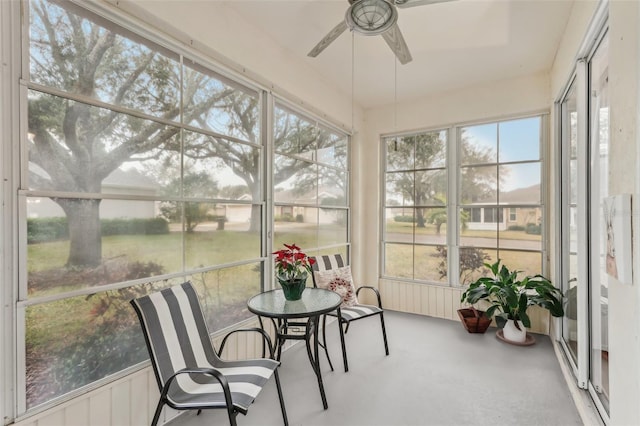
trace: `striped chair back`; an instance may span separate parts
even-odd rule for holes
[[[137,313],[141,323],[153,366],[160,389],[173,374],[184,368],[216,366],[220,361],[212,346],[208,331],[196,291],[190,282],[186,282],[131,301],[132,305]],[[178,382],[188,381],[189,377],[179,377]]]
[[[312,271],[325,271],[343,267],[348,265],[345,263],[341,254],[335,254],[331,255],[324,255],[317,257],[311,257],[316,261],[312,266]]]

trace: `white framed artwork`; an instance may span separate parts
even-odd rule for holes
[[[606,273],[622,283],[628,284],[632,283],[633,266],[632,255],[632,207],[630,194],[620,194],[603,199],[603,211],[605,254]]]

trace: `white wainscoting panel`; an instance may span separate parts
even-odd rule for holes
[[[378,283],[384,309],[418,314],[459,321],[457,310],[462,307],[460,300],[464,288],[432,285],[382,279]],[[527,310],[530,317],[532,326],[529,330],[534,333],[549,334],[550,315],[547,310],[536,307],[532,307]],[[373,303],[369,299],[366,303]]]

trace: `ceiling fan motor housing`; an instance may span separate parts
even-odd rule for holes
[[[397,22],[398,14],[396,7],[392,4],[385,0],[355,0],[347,10],[345,17],[347,23],[351,29],[364,35],[372,36],[382,34],[390,28]]]

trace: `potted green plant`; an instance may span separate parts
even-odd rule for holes
[[[498,326],[503,326],[502,335],[505,340],[515,343],[523,344],[527,338],[526,327],[531,327],[531,322],[527,312],[528,306],[539,306],[548,310],[553,317],[560,317],[564,315],[562,292],[557,288],[546,278],[541,275],[528,276],[517,278],[521,271],[511,271],[498,260],[493,264],[484,263],[486,267],[492,272],[493,277],[482,277],[470,284],[468,288],[461,296],[461,302],[466,302],[472,305],[484,300],[488,306],[485,312],[487,317],[491,318],[495,315]]]

